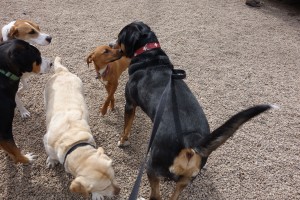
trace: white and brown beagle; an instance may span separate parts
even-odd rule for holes
[[[2,28],[0,38],[0,42],[5,41],[13,39],[18,39],[23,40],[29,43],[37,44],[42,46],[47,45],[51,43],[52,37],[49,35],[41,32],[39,26],[33,22],[26,20],[17,20],[9,23]],[[17,107],[20,112],[22,118],[25,118],[30,116],[30,112],[26,109],[20,99],[20,96],[23,91],[29,88],[27,81],[28,77],[33,73],[24,73],[20,80],[22,84],[22,87],[20,87],[17,94],[15,99],[17,106]]]
[[[17,20],[11,22],[3,27],[1,32],[2,34],[2,38],[1,36],[2,41],[6,41],[12,39],[20,39],[30,43],[32,43],[40,45],[47,45],[51,43],[52,38],[50,35],[43,33],[42,34],[38,25],[30,21],[26,20]]]

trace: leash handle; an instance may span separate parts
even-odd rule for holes
[[[160,98],[160,101],[157,107],[156,111],[157,111],[154,118],[153,126],[151,136],[149,141],[146,155],[144,160],[141,164],[139,172],[136,180],[131,193],[128,200],[136,200],[138,196],[139,189],[143,173],[147,159],[152,143],[154,139],[161,120],[165,107],[167,98],[167,94],[170,90],[172,81],[172,79],[183,79],[187,76],[184,70],[173,69],[173,72],[169,80],[167,85],[164,90]]]

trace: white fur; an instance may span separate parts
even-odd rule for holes
[[[33,74],[35,73],[31,72],[26,72],[28,73],[24,73],[21,78],[20,81],[22,84],[22,85],[19,89],[15,97],[16,106],[20,112],[22,118],[25,118],[30,117],[30,113],[24,106],[24,105],[21,100],[20,97],[23,91],[28,89],[29,88],[29,84],[27,82],[27,78]],[[50,63],[51,63],[49,59],[42,58],[41,69],[40,73],[47,73],[50,71],[51,67]]]
[[[16,21],[13,21],[8,24],[4,26],[3,25],[2,32],[3,41],[7,41],[8,39],[8,34],[11,28],[14,24]]]

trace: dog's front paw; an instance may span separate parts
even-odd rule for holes
[[[126,141],[122,143],[121,141],[118,141],[118,145],[117,143],[118,147],[125,147],[130,145],[130,143],[127,139]]]
[[[47,168],[52,168],[59,163],[57,162],[59,161],[50,158],[49,156],[46,161],[46,164]]]
[[[94,192],[93,194],[92,192],[92,200],[104,200],[104,196],[98,193]]]
[[[35,159],[36,161],[37,155],[35,155],[31,153],[27,153],[26,155],[25,153],[25,157],[29,160],[29,163],[33,163],[34,161]]]
[[[21,108],[23,109],[20,109],[21,118],[24,118],[22,119],[30,117],[30,112],[25,108]]]

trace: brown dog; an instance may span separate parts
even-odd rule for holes
[[[108,95],[100,111],[102,115],[106,115],[108,106],[110,106],[111,110],[114,110],[114,102],[115,104],[114,94],[118,86],[118,80],[124,70],[125,71],[128,67],[130,62],[130,58],[122,57],[120,50],[114,49],[106,45],[102,46],[98,46],[92,53],[90,53],[86,60],[88,65],[93,62],[94,64],[97,76],[100,80],[105,86]]]

